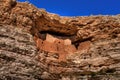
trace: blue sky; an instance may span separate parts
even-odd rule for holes
[[[39,8],[44,8],[49,12],[58,14],[62,16],[83,16],[96,15],[100,15],[98,14],[105,15],[113,15],[120,14],[120,0],[17,0],[20,1],[28,1],[33,4]]]

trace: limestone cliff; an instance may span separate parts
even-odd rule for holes
[[[62,17],[58,15],[46,12],[45,10],[37,8],[29,3],[25,2],[17,2],[14,0],[1,0],[0,3],[0,80],[119,80],[120,78],[120,15],[112,16],[104,16],[100,15],[96,16],[76,17]]]

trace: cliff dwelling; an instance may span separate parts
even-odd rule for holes
[[[75,54],[73,53],[87,49],[88,50],[90,46],[90,41],[86,41],[73,43],[70,36],[57,35],[54,33],[55,34],[51,33],[50,33],[43,32],[39,33],[39,38],[35,37],[33,38],[35,39],[38,50],[47,52],[49,55],[55,55],[55,58],[58,58],[54,60],[61,62],[59,61],[66,61],[66,57],[71,54]]]
[[[50,13],[42,9],[40,9],[31,4],[27,2],[18,2],[15,0],[0,0],[0,80],[120,80],[120,24],[120,15],[103,15],[99,15],[72,17],[65,17],[57,15],[53,13]]]

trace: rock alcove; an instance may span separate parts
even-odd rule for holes
[[[66,17],[62,17],[55,14],[52,14],[41,9],[37,8],[31,4],[26,2],[16,2],[16,0],[0,0],[0,56],[0,80],[37,80],[119,80],[120,76],[118,76],[120,72],[120,15],[110,16],[104,16],[100,15],[96,16]],[[34,41],[33,39],[34,36]],[[35,44],[36,41],[36,46]]]
[[[77,41],[78,42],[73,42],[72,40],[73,36],[67,36],[60,34],[59,34],[52,32],[39,32],[38,37],[34,37],[34,39],[35,39],[38,50],[43,51],[44,51],[50,55],[57,55],[53,58],[57,58],[52,60],[54,60],[59,62],[64,61],[68,60],[67,59],[67,56],[75,53],[76,52],[83,50],[81,49],[85,50],[85,48],[88,50],[90,46],[90,41],[84,40],[86,41],[81,42]]]

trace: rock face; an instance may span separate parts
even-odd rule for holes
[[[42,9],[38,9],[32,5],[28,3],[24,2],[25,3],[17,2],[14,0],[1,0],[0,3],[0,59],[0,80],[119,80],[120,78],[120,15],[112,16],[99,16],[77,17],[61,17],[55,14],[49,13]]]

